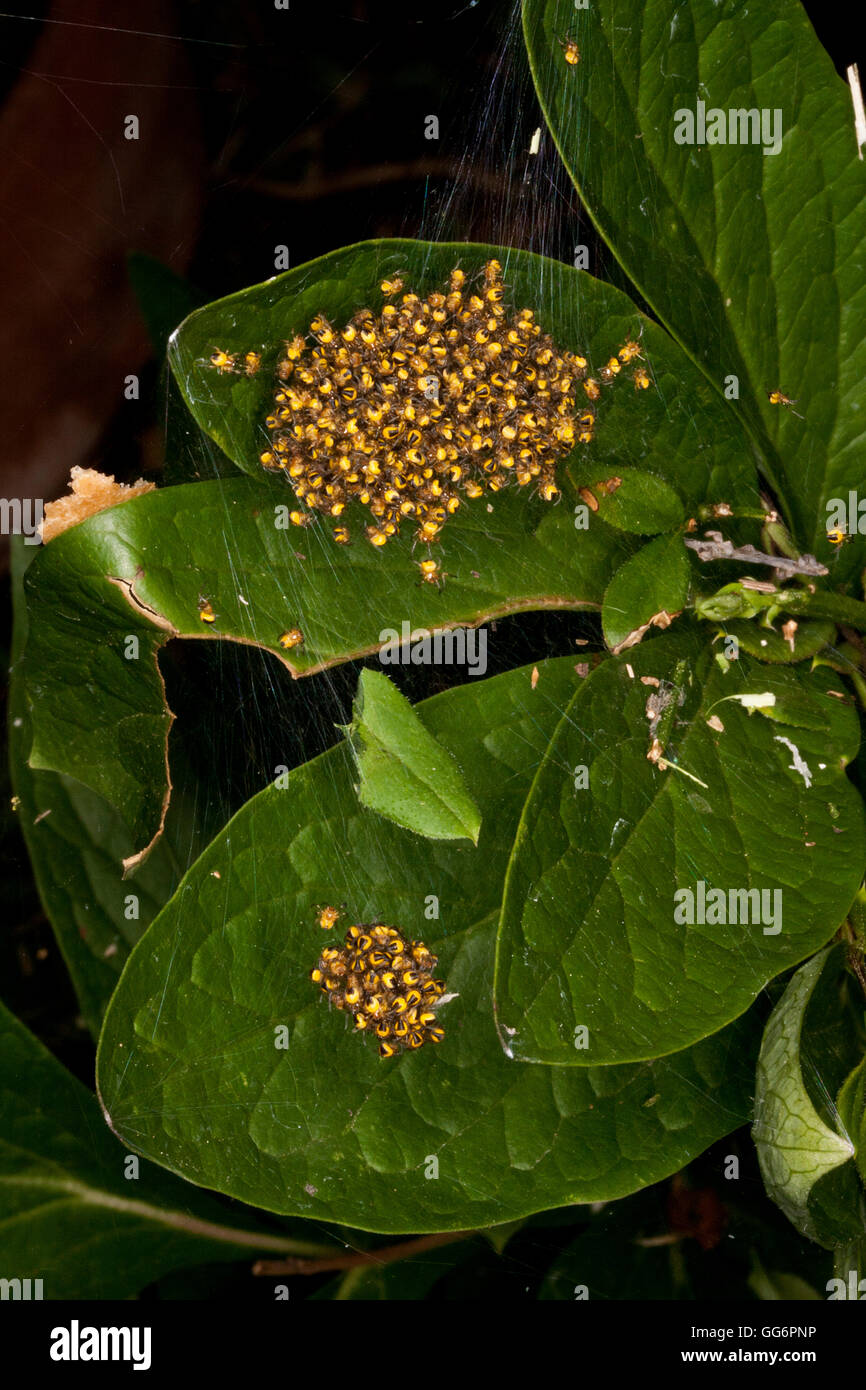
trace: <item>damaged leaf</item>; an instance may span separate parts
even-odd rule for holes
[[[687,603],[689,584],[689,566],[681,535],[676,535],[655,538],[622,565],[606,590],[602,608],[602,623],[605,640],[609,648],[615,653],[635,644],[650,626],[666,629]]]

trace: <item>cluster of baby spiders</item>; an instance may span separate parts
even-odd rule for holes
[[[432,977],[438,960],[422,942],[409,941],[392,927],[378,923],[370,925],[350,925],[343,946],[324,948],[310,976],[336,1007],[352,1014],[356,1029],[372,1033],[379,1039],[379,1055],[389,1059],[404,1050],[417,1050],[427,1042],[438,1043],[444,1036],[444,1029],[438,1024],[435,1008],[445,992],[445,983]],[[332,926],[339,915],[335,909],[327,908],[319,915],[320,926]]]
[[[557,500],[556,465],[578,443],[591,443],[596,421],[594,404],[627,364],[642,356],[639,342],[628,340],[594,377],[587,376],[587,358],[558,347],[536,321],[532,309],[508,310],[500,262],[489,260],[473,288],[460,268],[451,271],[448,292],[433,291],[424,299],[404,289],[401,277],[384,280],[380,288],[387,301],[378,316],[364,307],[340,330],[319,314],[310,325],[315,347],[299,336],[287,342],[277,365],[277,388],[272,412],[266,419],[271,444],[259,457],[264,468],[284,473],[307,510],[289,512],[294,525],[309,526],[318,512],[338,521],[351,501],[358,500],[373,514],[365,535],[374,546],[384,546],[405,521],[414,524],[416,540],[431,545],[463,501],[513,485],[533,488],[545,501]],[[231,354],[217,348],[209,361],[219,371],[254,375],[262,365],[259,353]],[[420,561],[422,581],[438,585],[443,577],[436,561]],[[632,373],[637,391],[652,384],[645,369],[637,364]],[[333,532],[337,543],[349,544],[349,527],[340,523]],[[581,407],[576,399],[581,385],[587,401]]]
[[[276,370],[279,379],[274,412],[266,419],[272,446],[260,456],[265,468],[284,470],[305,507],[339,519],[350,500],[358,499],[373,515],[365,533],[373,545],[384,546],[406,520],[416,525],[416,539],[432,543],[461,502],[507,486],[534,484],[545,501],[560,495],[554,478],[557,461],[575,445],[575,385],[586,374],[586,359],[557,348],[527,308],[513,314],[505,307],[501,265],[492,259],[483,270],[483,283],[470,293],[463,270],[451,271],[449,293],[403,294],[398,304],[386,303],[379,316],[362,309],[339,331],[320,315],[310,325],[317,345],[308,356],[301,337],[289,342]],[[402,280],[383,281],[382,292],[389,299],[401,294]],[[587,439],[595,416],[588,410],[576,425]],[[293,516],[302,525],[310,515]]]

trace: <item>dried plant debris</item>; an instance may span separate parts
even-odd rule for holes
[[[795,559],[782,555],[767,555],[750,544],[736,547],[718,531],[708,530],[704,540],[686,538],[684,544],[696,553],[699,559],[705,562],[721,560],[737,560],[755,564],[770,566],[787,574],[798,573],[813,576],[827,575],[829,569],[808,553]]]
[[[103,474],[96,470],[73,466],[70,475],[70,494],[52,502],[46,504],[40,531],[42,541],[46,543],[70,528],[103,510],[155,490],[155,484],[139,479],[132,485],[117,483],[113,476]]]

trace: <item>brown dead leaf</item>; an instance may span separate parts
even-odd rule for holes
[[[669,627],[675,618],[679,616],[682,610],[676,613],[670,614],[665,610],[661,610],[660,612],[652,616],[649,621],[634,630],[621,642],[611,649],[613,655],[617,655],[626,650],[638,644],[647,631],[653,626],[663,630]]]

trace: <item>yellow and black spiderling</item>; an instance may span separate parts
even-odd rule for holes
[[[532,310],[507,308],[501,264],[491,259],[473,283],[459,267],[452,270],[447,292],[400,294],[399,276],[382,282],[381,291],[389,300],[377,315],[365,307],[340,330],[319,313],[309,327],[316,344],[310,350],[299,337],[286,344],[278,365],[274,405],[266,421],[271,445],[259,458],[266,469],[284,472],[307,510],[291,517],[305,525],[316,511],[338,519],[350,501],[360,501],[372,515],[365,534],[373,546],[384,547],[404,523],[414,526],[416,540],[432,544],[463,501],[510,486],[531,487],[546,501],[557,498],[556,465],[576,445],[576,390],[588,371],[586,359],[559,347],[536,321]]]
[[[438,960],[422,942],[411,941],[395,929],[380,923],[370,925],[354,924],[347,929],[344,946],[324,948],[310,977],[337,1008],[352,1014],[356,1030],[372,1032],[379,1040],[379,1054],[383,1059],[395,1056],[404,1050],[415,1050],[427,1043],[438,1043],[444,1038],[444,1030],[438,1023],[435,1010],[445,991],[445,983],[432,975]]]
[[[231,373],[237,371],[237,355],[228,353],[222,349],[217,348],[211,353],[210,362],[211,366],[221,373]]]

